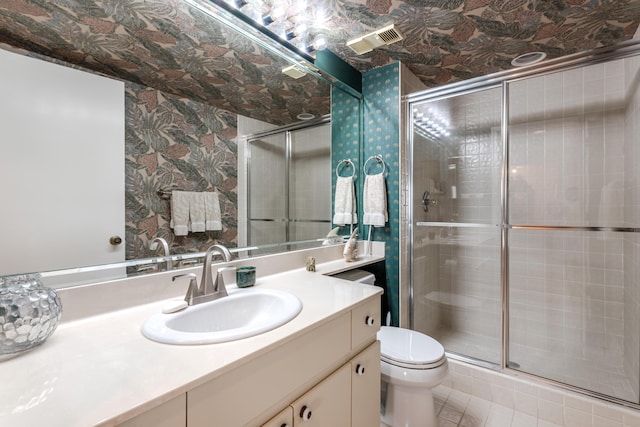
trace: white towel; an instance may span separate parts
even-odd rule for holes
[[[189,192],[189,206],[190,228],[190,232],[205,232],[205,197],[204,193],[200,192]]]
[[[190,198],[187,192],[179,191],[172,191],[171,198],[171,218],[170,225],[174,230],[174,234],[177,236],[186,236],[189,231],[189,200]]]
[[[204,192],[204,199],[206,223],[206,230],[222,230],[221,213],[219,201],[219,197],[217,192]]]
[[[387,202],[386,193],[386,186],[383,173],[372,175],[366,175],[364,186],[363,203],[364,212],[363,224],[368,225],[372,225],[376,227],[383,227],[388,220]]]
[[[333,223],[337,225],[356,224],[357,220],[355,194],[353,181],[353,177],[338,177],[336,183]]]

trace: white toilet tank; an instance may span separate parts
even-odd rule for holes
[[[363,270],[356,269],[350,270],[345,272],[339,273],[333,276],[334,277],[355,282],[362,283],[369,285],[375,285],[375,275],[369,272]]]

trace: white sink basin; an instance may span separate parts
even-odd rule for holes
[[[180,312],[168,314],[158,313],[153,315],[145,321],[141,329],[144,336],[152,340],[163,343],[185,345],[218,343],[236,340],[253,336],[272,330],[286,323],[295,317],[302,310],[302,302],[295,296],[286,292],[270,289],[261,289],[251,288],[229,292],[229,296],[213,301],[192,306]]]

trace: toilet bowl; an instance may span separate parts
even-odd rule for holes
[[[432,389],[442,383],[448,372],[448,363],[442,345],[434,339],[419,332],[401,328],[383,326],[378,333],[378,338],[381,344],[381,421],[389,426],[396,427],[438,427],[437,418],[435,412]]]
[[[434,339],[419,332],[397,327],[382,326],[377,337],[381,344],[381,422],[391,427],[438,427],[434,406],[432,389],[443,382],[448,373],[448,362],[442,345]],[[344,279],[374,285],[375,275],[361,270],[352,270],[335,276]]]

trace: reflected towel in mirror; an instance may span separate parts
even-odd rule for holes
[[[214,230],[222,230],[221,213],[219,201],[219,197],[217,192],[203,192],[204,197],[204,201],[206,222],[206,227],[205,227],[207,231]]]
[[[333,223],[337,225],[353,224],[357,224],[356,204],[353,177],[349,176],[350,177],[337,177],[335,194]]]
[[[189,206],[190,228],[190,232],[205,232],[205,193],[199,192],[189,192]]]
[[[175,236],[186,236],[189,231],[189,204],[190,198],[186,191],[172,191],[171,196],[171,216],[170,227],[173,228]]]

